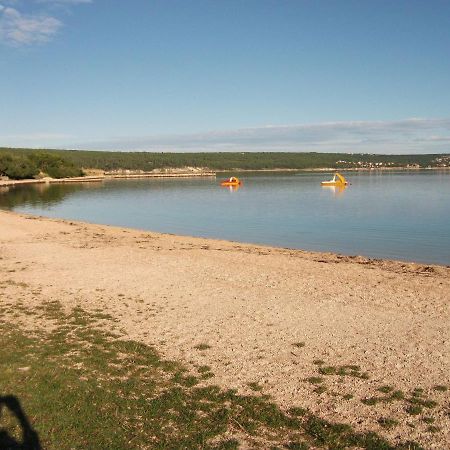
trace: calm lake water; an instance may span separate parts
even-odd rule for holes
[[[216,178],[115,180],[96,183],[45,186],[41,185],[16,187],[0,193],[0,207],[26,213],[186,235],[216,238],[294,248],[364,255],[369,257],[386,258],[450,265],[450,171],[404,171],[400,172],[364,172],[346,174],[352,185],[342,191],[321,187],[319,181],[331,178],[331,174],[313,173],[242,174],[244,185],[236,190],[220,187],[218,182],[228,174]]]

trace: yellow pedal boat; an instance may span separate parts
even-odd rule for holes
[[[336,172],[331,180],[321,182],[322,187],[323,186],[346,186],[349,184],[345,177],[340,174],[341,173]]]

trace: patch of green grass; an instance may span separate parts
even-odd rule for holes
[[[440,431],[441,429],[440,427],[434,426],[429,426],[428,428],[427,426],[427,431],[432,433],[436,433]]]
[[[214,377],[214,374],[212,372],[208,372],[203,374],[199,377],[203,380],[209,379]]]
[[[325,375],[330,375],[349,376],[362,379],[368,379],[369,375],[365,372],[361,372],[360,366],[355,365],[343,365],[339,366],[321,366],[318,370],[320,374]]]
[[[423,416],[422,421],[428,424],[431,424],[435,422],[435,419],[431,417],[424,417]]]
[[[210,447],[214,450],[235,450],[239,449],[239,441],[236,439],[229,439],[219,443],[213,447]]]
[[[305,423],[305,430],[307,434],[314,437],[317,444],[322,448],[337,450],[342,450],[353,447],[375,450],[390,450],[394,448],[398,450],[424,450],[419,445],[413,442],[406,442],[393,447],[386,441],[375,433],[370,432],[358,434],[354,433],[349,425],[338,424],[334,424],[316,417],[312,417]]]
[[[403,400],[405,398],[404,393],[400,390],[396,390],[390,395],[390,399],[395,400]]]
[[[389,390],[391,393],[383,397],[379,396],[369,397],[364,398],[360,401],[366,405],[373,406],[379,403],[391,403],[389,402],[404,400],[405,397],[402,391],[398,390],[392,391],[392,388],[388,387],[383,387],[376,390],[386,393]],[[414,397],[412,402],[417,401]]]
[[[262,391],[262,386],[261,386],[256,382],[250,382],[246,385],[252,390],[258,392]]]
[[[292,416],[303,416],[307,414],[308,412],[308,410],[304,408],[300,407],[292,407],[286,412]]]
[[[204,350],[210,349],[212,347],[208,344],[203,343],[199,344],[193,347],[195,348],[195,349],[203,351]]]
[[[361,373],[357,375],[351,375],[361,379],[368,380],[370,377],[368,373],[366,372],[362,372],[364,373]]]
[[[412,396],[415,397],[422,397],[424,393],[424,389],[422,388],[415,388],[412,392]]]
[[[345,400],[350,400],[355,396],[352,394],[346,394],[341,397]]]
[[[407,398],[407,402],[411,403],[410,404],[419,406],[427,408],[434,408],[436,405],[437,407],[437,402],[436,402],[432,400],[419,398],[417,397],[412,397],[408,399]]]
[[[337,369],[333,366],[323,366],[318,369],[319,373],[323,375],[333,375],[337,374]]]
[[[24,288],[26,288],[30,286],[26,283],[22,282],[17,282],[13,280],[9,279],[5,280],[0,282],[0,286],[16,286]]]
[[[302,348],[305,347],[306,343],[305,345],[305,342],[296,342],[298,343],[293,343],[292,345],[298,348]]]
[[[320,359],[315,359],[313,362],[313,364],[321,366],[320,365],[326,364],[324,363],[326,362]]]
[[[376,390],[383,393],[389,393],[393,391],[393,387],[386,385],[380,387]]]
[[[327,388],[326,387],[322,385],[323,386],[318,386],[312,391],[318,394],[321,394],[327,391]]]
[[[383,400],[377,397],[370,397],[368,398],[364,398],[360,401],[364,404],[369,406],[373,406],[379,403],[379,402]]]
[[[437,385],[432,388],[436,391],[445,392],[448,390],[448,387],[444,385]]]
[[[0,322],[0,360],[2,364],[2,391],[16,395],[40,436],[42,447],[51,450],[80,450],[88,448],[111,449],[139,448],[170,449],[239,449],[238,436],[244,436],[246,442],[254,443],[269,442],[282,448],[325,448],[332,449],[361,448],[390,450],[407,448],[406,443],[394,446],[374,433],[357,433],[348,425],[328,422],[301,408],[292,408],[286,413],[266,397],[259,395],[240,395],[235,391],[201,384],[201,376],[211,373],[208,366],[198,368],[200,377],[193,376],[179,363],[162,359],[153,348],[131,340],[119,339],[113,334],[96,327],[97,321],[109,319],[95,315],[91,316],[78,308],[66,315],[58,303],[52,301],[41,308],[38,314],[52,322],[53,327],[31,335],[18,327],[4,322]],[[5,424],[3,415],[1,425],[5,432],[18,437],[19,426],[13,419]],[[410,449],[421,448],[415,444]]]
[[[423,410],[422,406],[416,405],[411,405],[406,408],[406,412],[411,415],[418,415],[422,413],[423,411]]]
[[[386,429],[391,429],[397,426],[400,423],[396,420],[391,418],[383,418],[385,417],[378,419],[377,423],[378,422],[380,426]]]
[[[307,450],[310,448],[308,444],[304,442],[291,442],[287,444],[284,447],[290,450]]]
[[[183,386],[187,387],[191,387],[196,385],[200,382],[199,381],[197,377],[188,375],[189,376],[185,376],[182,371],[175,373],[172,378],[172,381],[177,384]]]
[[[306,379],[306,381],[312,384],[320,384],[324,382],[324,379],[321,377],[310,377]]]

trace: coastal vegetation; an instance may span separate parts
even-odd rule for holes
[[[39,176],[43,177],[47,176],[53,178],[64,178],[82,176],[83,172],[75,163],[70,160],[63,157],[63,155],[54,152],[32,151],[27,152],[12,150],[0,150],[0,176],[5,176],[11,179],[31,179]]]
[[[69,449],[102,448],[145,448],[166,449],[171,448],[238,449],[243,441],[250,448],[297,449],[319,448],[341,450],[348,448],[362,448],[376,450],[421,450],[421,445],[411,441],[392,444],[376,432],[359,432],[347,424],[330,422],[301,407],[292,407],[286,411],[275,404],[257,382],[248,384],[252,394],[244,395],[202,381],[213,376],[208,366],[199,366],[193,374],[179,363],[162,359],[153,348],[130,340],[125,340],[116,329],[114,319],[101,311],[89,313],[78,307],[67,313],[59,302],[48,301],[33,310],[20,301],[9,307],[5,304],[0,309],[2,317],[14,317],[16,324],[0,319],[0,355],[3,365],[2,389],[10,395],[0,398],[0,406],[4,406],[0,443],[16,444],[24,438],[23,448]],[[36,324],[41,323],[32,333],[16,325],[26,318]],[[399,422],[391,418],[381,418],[380,428],[394,428]],[[9,284],[2,282],[0,288],[4,290]]]
[[[435,167],[450,167],[450,155],[434,154],[412,155],[394,155],[330,153],[254,152],[191,153],[122,152],[73,150],[45,150],[45,154],[72,164],[74,168],[96,169],[108,172],[124,170],[137,171],[148,171],[189,167],[200,167],[212,170],[238,170],[303,169],[326,168],[334,168],[338,169],[355,168]],[[5,154],[13,154],[17,157],[32,159],[36,153],[43,153],[30,149],[14,149],[0,148],[0,157]]]
[[[32,162],[30,158],[25,155],[18,155],[7,153],[3,153],[5,154],[0,154],[0,176],[6,176],[12,179],[22,179],[33,178],[38,175],[39,171],[38,167]]]

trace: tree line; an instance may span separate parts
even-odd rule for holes
[[[190,167],[202,167],[214,170],[227,170],[298,169],[331,168],[341,169],[359,167],[381,166],[388,167],[404,167],[408,165],[416,165],[423,167],[436,165],[436,159],[443,156],[434,154],[424,155],[388,155],[332,153],[314,153],[267,152],[179,153],[131,152],[87,151],[79,150],[51,150],[39,151],[28,149],[0,149],[0,157],[6,153],[10,159],[9,165],[14,169],[9,171],[23,178],[26,172],[30,175],[35,176],[36,167],[42,172],[54,177],[79,175],[82,168],[109,171],[127,170],[136,171],[151,171],[157,169],[162,169]]]
[[[31,151],[19,151],[2,149],[0,152],[0,176],[5,176],[11,179],[31,179],[40,176],[48,176],[54,178],[61,178],[83,176],[83,171],[74,162],[64,158],[60,155],[53,152]]]

